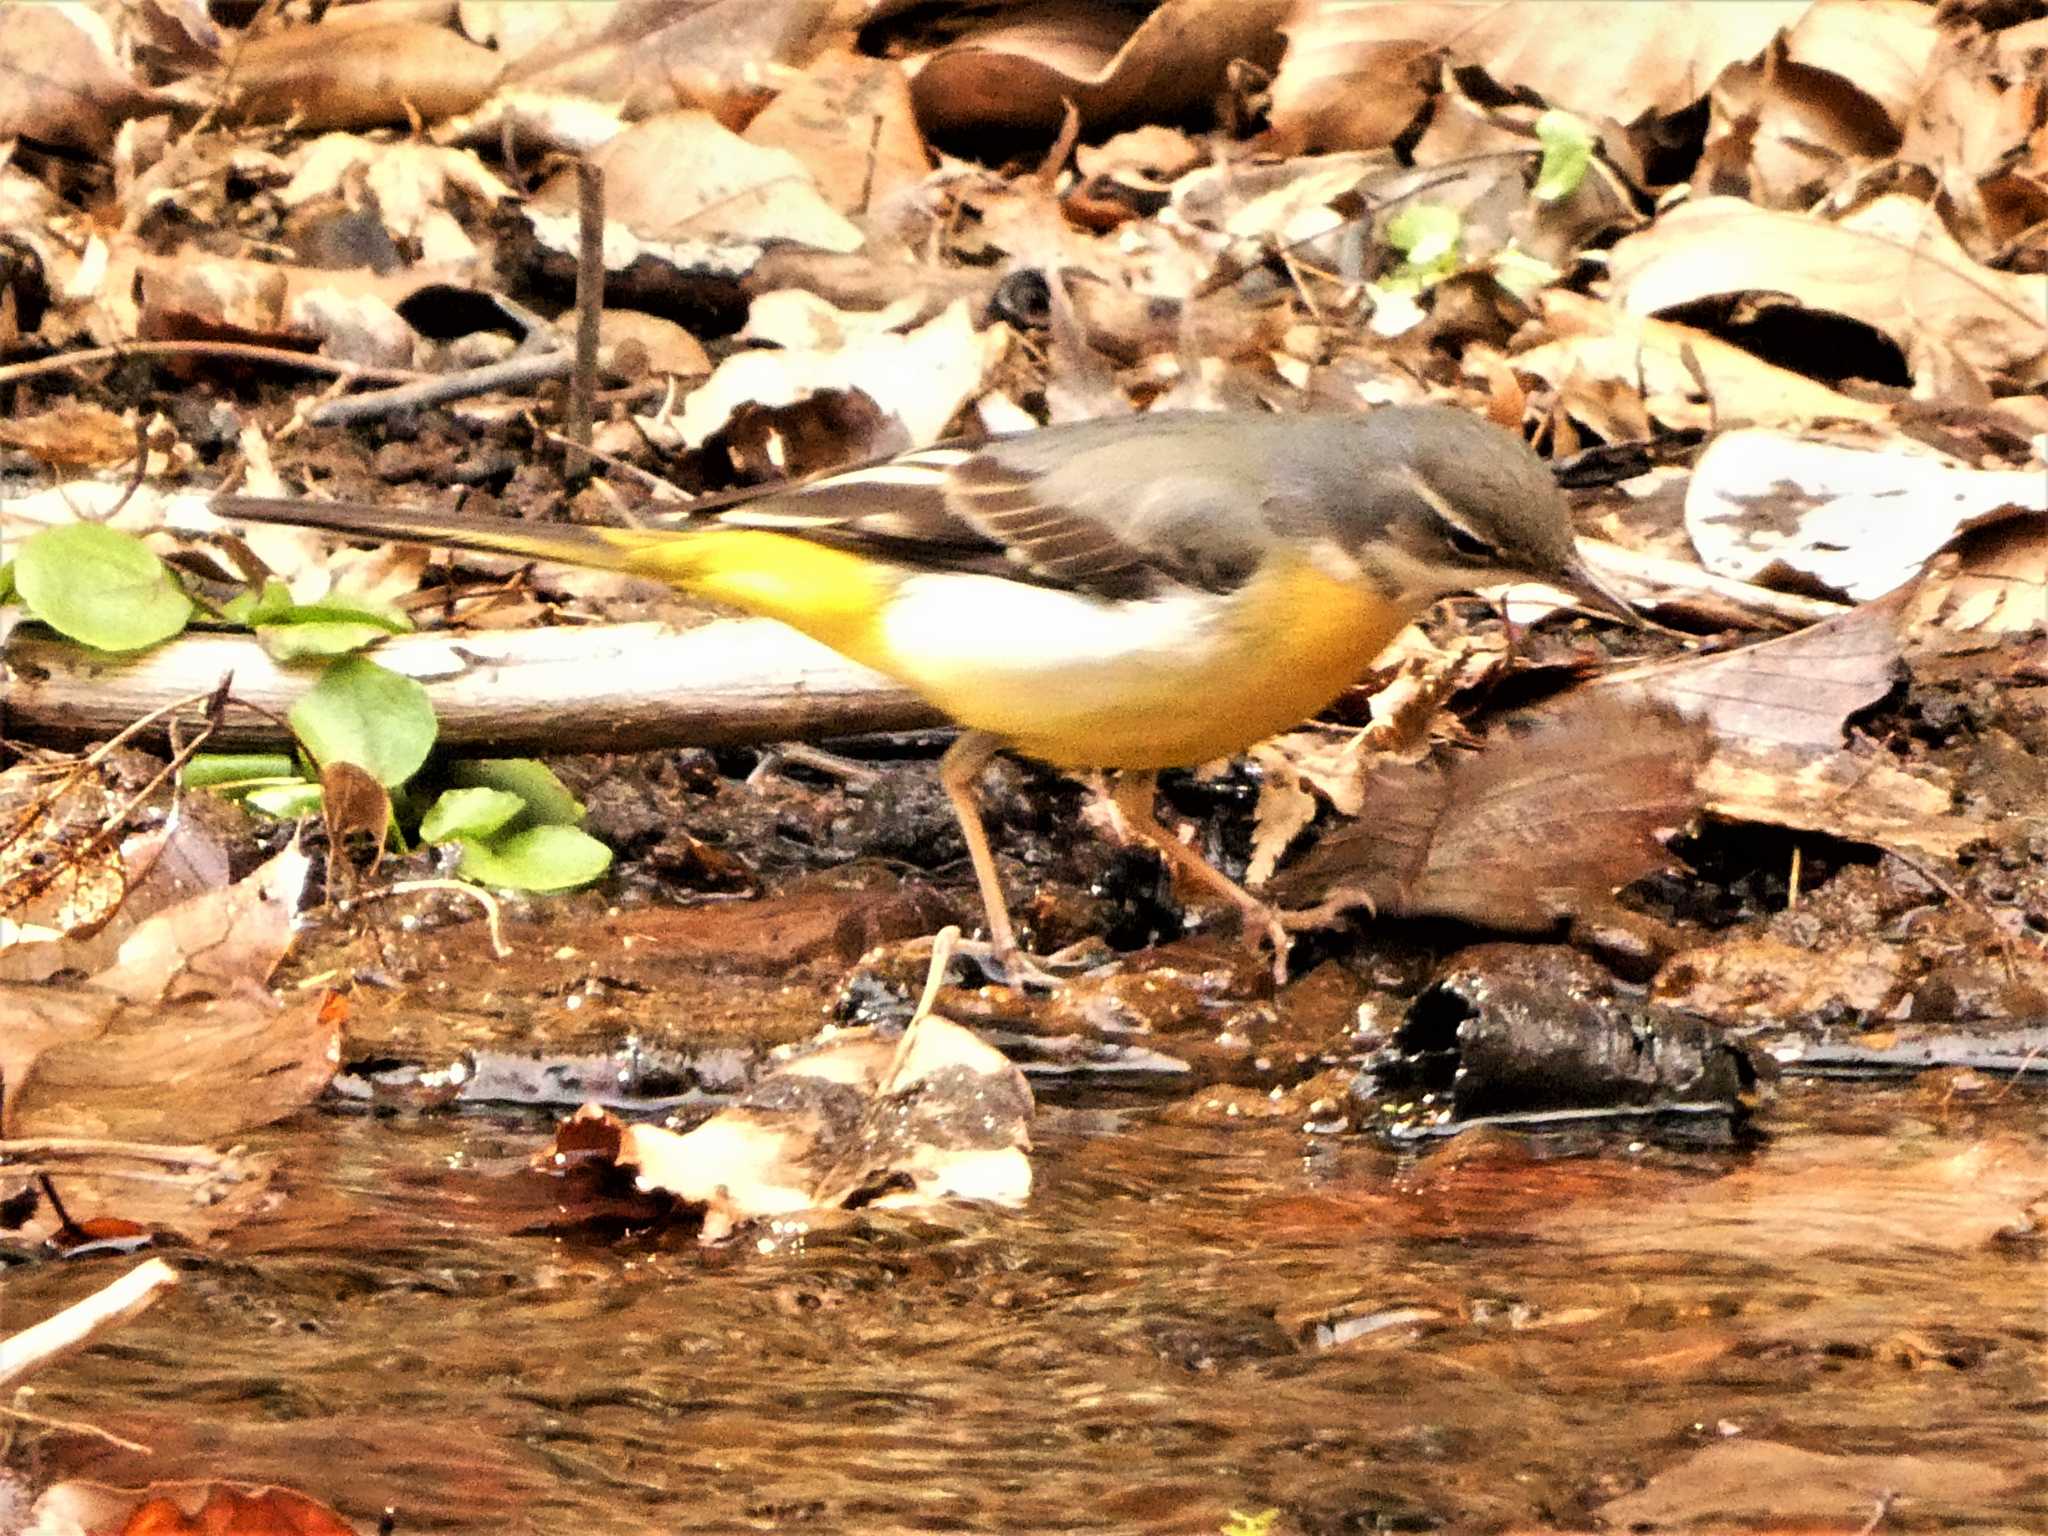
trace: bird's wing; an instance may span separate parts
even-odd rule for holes
[[[698,505],[682,516],[695,524],[771,529],[924,569],[986,571],[1111,598],[1146,596],[1174,586],[1229,592],[1247,577],[1267,539],[1256,506],[1258,487],[1230,451],[1228,418],[1175,416],[1055,427],[974,446],[940,446],[708,508]]]

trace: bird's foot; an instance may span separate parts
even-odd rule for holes
[[[1289,965],[1293,940],[1283,913],[1278,909],[1254,900],[1252,904],[1243,908],[1243,933],[1252,948],[1259,949],[1262,940],[1271,949],[1273,975],[1276,986],[1285,986],[1289,980]]]
[[[1047,955],[1035,955],[1013,944],[1006,946],[990,940],[958,940],[951,946],[950,955],[972,961],[990,983],[1023,991],[1056,992],[1078,977],[1093,971],[1115,957],[1098,940],[1084,940]],[[907,956],[929,954],[930,940],[920,940],[907,947]]]
[[[957,946],[955,952],[973,960],[993,984],[1019,989],[1057,992],[1073,980],[1099,967],[1104,961],[1103,945],[1086,939],[1045,956],[1034,955],[1018,947],[1005,948],[989,941],[967,941]]]

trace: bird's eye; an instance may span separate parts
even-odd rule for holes
[[[1495,553],[1490,545],[1461,527],[1447,524],[1447,541],[1454,552],[1462,558],[1477,561],[1489,559]]]

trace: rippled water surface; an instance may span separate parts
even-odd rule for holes
[[[115,1480],[216,1475],[288,1481],[367,1521],[391,1506],[400,1530],[1218,1532],[1233,1511],[1280,1510],[1275,1532],[1681,1526],[1704,1510],[1727,1528],[1783,1522],[1853,1533],[1894,1493],[1882,1530],[2048,1531],[2043,1249],[2009,1231],[2048,1188],[2037,1100],[2017,1091],[1965,1111],[1915,1089],[1796,1085],[1783,1092],[1762,1150],[1674,1154],[1619,1146],[1535,1159],[1507,1147],[1410,1156],[1288,1128],[1179,1126],[1156,1112],[1044,1108],[1036,1130],[1039,1191],[1025,1212],[964,1211],[945,1223],[868,1219],[766,1244],[702,1251],[689,1240],[517,1236],[505,1193],[547,1127],[537,1118],[305,1116],[258,1139],[287,1166],[291,1199],[210,1251],[179,1256],[186,1284],[104,1347],[40,1377],[35,1412],[93,1423],[156,1448],[151,1460],[103,1447],[72,1462]],[[111,1262],[19,1269],[5,1279],[11,1318],[33,1317],[111,1278]]]

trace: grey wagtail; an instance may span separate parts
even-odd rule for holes
[[[1455,408],[1426,404],[1346,414],[1167,413],[1056,426],[972,445],[942,445],[816,479],[715,499],[677,524],[639,528],[546,525],[345,503],[222,496],[213,505],[224,517],[628,571],[785,623],[914,690],[965,728],[941,760],[940,779],[963,829],[998,961],[1025,968],[975,797],[974,784],[997,751],[1011,750],[1068,770],[1117,769],[1112,798],[1132,832],[1179,871],[1231,901],[1270,936],[1283,979],[1287,944],[1278,916],[1159,825],[1153,804],[1156,771],[1225,757],[1317,713],[1358,677],[1404,625],[1442,596],[1526,578],[1552,583],[1629,617],[1580,562],[1562,495],[1543,463],[1517,436]]]

